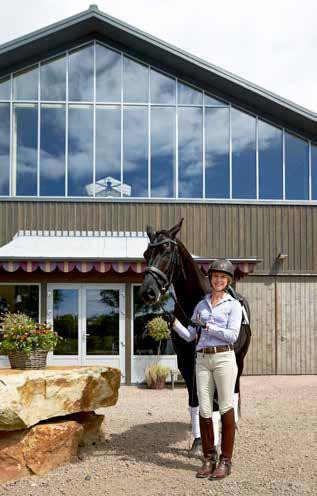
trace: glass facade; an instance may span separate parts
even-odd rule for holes
[[[0,315],[7,312],[16,313],[24,313],[31,317],[36,321],[39,322],[39,285],[34,285],[0,284]]]
[[[80,46],[0,80],[0,196],[43,197],[162,199],[288,201],[307,201],[316,199],[315,144],[263,120],[258,116],[249,114],[205,91],[96,41]]]

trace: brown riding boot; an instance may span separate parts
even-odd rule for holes
[[[221,454],[219,463],[217,467],[212,473],[209,479],[214,480],[225,478],[226,476],[230,475],[231,471],[231,462],[233,450],[235,431],[234,409],[231,409],[221,416],[222,428],[222,437],[221,448],[222,452]]]
[[[201,478],[205,478],[209,477],[216,467],[217,459],[217,453],[214,446],[214,434],[213,427],[212,418],[204,418],[200,416],[200,426],[202,446],[204,458],[202,466],[197,470],[196,477]]]

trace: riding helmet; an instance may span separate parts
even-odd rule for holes
[[[221,272],[225,273],[231,277],[233,280],[234,276],[234,268],[232,264],[229,260],[225,259],[217,259],[212,262],[210,267],[208,271],[209,278],[213,271],[214,272]]]

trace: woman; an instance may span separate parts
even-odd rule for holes
[[[237,366],[232,344],[237,340],[242,320],[241,304],[226,292],[227,287],[233,279],[234,271],[232,263],[225,259],[218,259],[213,262],[208,272],[212,290],[195,308],[192,319],[197,324],[186,328],[176,319],[173,324],[173,329],[188,342],[196,339],[196,378],[199,403],[200,425],[201,436],[204,459],[203,464],[196,473],[196,477],[208,477],[212,480],[221,479],[229,475],[231,471],[231,461],[233,449],[235,428],[233,403],[235,382],[237,375]],[[217,388],[219,409],[221,417],[222,427],[221,454],[218,467],[216,463],[216,455],[212,417],[213,397]]]

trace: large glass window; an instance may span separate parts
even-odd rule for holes
[[[14,109],[13,128],[13,160],[16,173],[16,195],[37,196],[37,164],[38,120],[38,107],[34,104],[16,104]]]
[[[256,123],[256,118],[233,108],[231,114],[232,136],[232,197],[239,199],[252,199],[256,198]]]
[[[68,196],[91,196],[91,184],[93,181],[93,110],[91,105],[71,105],[69,108],[68,127],[69,125],[68,140]]]
[[[212,88],[204,89],[165,72],[95,39],[18,72],[0,77],[0,196],[41,196],[64,197],[154,198],[247,200],[310,200],[309,191],[316,199],[315,144],[311,145],[305,138],[298,138],[286,129],[264,122],[262,117],[239,110],[213,93]],[[310,176],[309,163],[312,156],[312,172]]]
[[[156,316],[162,314],[162,308],[158,305],[145,305],[140,296],[140,286],[133,286],[133,327],[134,331],[133,348],[133,355],[157,355],[158,351],[159,343],[152,338],[147,333],[147,323]],[[160,355],[171,355],[175,354],[171,339],[166,340],[162,340],[160,348]],[[173,311],[174,307],[174,301],[168,293],[162,298],[164,299],[163,304],[167,311]]]
[[[54,330],[62,339],[58,344],[54,350],[54,355],[78,355],[78,336],[79,314],[79,293],[77,289],[53,289],[53,326]]]
[[[317,200],[317,143],[316,145],[312,145],[311,152],[311,160],[312,178],[312,198],[313,200]]]
[[[148,197],[148,111],[146,107],[127,107],[124,109],[123,124],[123,182],[125,186],[124,192],[124,196],[141,197]]]
[[[95,195],[98,197],[120,197],[122,188],[121,181],[121,111],[120,107],[104,107],[98,106],[96,109],[96,176]],[[92,197],[93,190],[88,194]]]
[[[161,198],[175,197],[175,189],[176,185],[175,168],[175,109],[167,107],[152,107],[151,112],[151,196]]]
[[[38,100],[38,69],[36,66],[35,68],[26,70],[27,71],[22,71],[14,76],[13,80],[14,96],[15,100]]]
[[[41,108],[40,157],[40,196],[65,196],[65,105],[42,104]]]
[[[120,54],[101,45],[97,44],[96,47],[96,100],[99,102],[121,102],[121,56]]]
[[[309,151],[308,142],[305,141],[289,133],[285,133],[285,198],[291,200],[306,200],[309,196],[309,190],[308,186],[309,182]]]
[[[10,78],[5,78],[0,80],[0,100],[10,100],[11,86]]]
[[[41,65],[40,79],[41,93],[41,99],[49,101],[65,101],[66,95],[66,56],[54,60],[46,62]]]
[[[206,198],[229,198],[230,194],[230,182],[229,159],[229,109],[223,108],[205,108],[205,184]]]
[[[0,315],[8,312],[15,313],[17,312],[24,313],[31,317],[36,321],[39,322],[39,285],[9,284],[0,284]]]
[[[203,193],[203,170],[202,166],[203,158],[203,137],[202,114],[202,108],[180,107],[178,110],[178,136],[179,158],[179,197],[184,198],[201,198]]]
[[[148,67],[139,63],[134,61],[127,57],[123,57],[123,96],[124,102],[139,103],[144,103],[148,102],[149,98],[149,71]]]
[[[0,103],[0,195],[9,195],[9,181],[10,159],[10,104]]]
[[[69,101],[93,101],[93,90],[94,84],[93,80],[94,68],[94,47],[92,45],[87,47],[71,52],[69,56],[68,74],[69,82],[69,96],[68,94]]]
[[[279,129],[260,120],[258,122],[258,138],[259,160],[259,199],[283,199],[283,180],[282,137],[282,131]]]
[[[175,104],[176,100],[176,80],[161,73],[152,69],[150,70],[151,103],[162,104]]]

